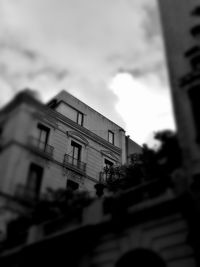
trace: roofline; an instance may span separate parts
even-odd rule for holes
[[[12,100],[5,106],[0,110],[0,115],[3,115],[11,111],[22,103],[27,103],[33,106],[36,106],[48,116],[50,116],[64,123],[87,136],[92,139],[108,148],[115,153],[120,154],[121,154],[121,149],[118,147],[113,145],[106,140],[96,134],[88,129],[81,126],[62,114],[50,108],[41,102],[25,91],[22,91]]]
[[[122,127],[114,122],[110,119],[103,115],[99,112],[84,102],[73,95],[67,91],[63,89],[64,90],[59,91],[61,92],[59,93],[49,101],[45,104],[48,106],[48,105],[51,101],[56,100],[56,96],[62,93],[63,92],[68,94],[76,100],[77,100],[85,105],[90,109],[106,119],[117,126],[118,127],[123,131],[126,132]],[[71,105],[69,104],[62,99],[60,99],[58,103],[62,101],[63,102],[68,105]],[[74,109],[78,110],[75,108],[74,108]]]

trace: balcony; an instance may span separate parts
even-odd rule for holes
[[[50,144],[47,144],[38,139],[33,137],[29,137],[29,144],[31,147],[32,148],[36,151],[42,153],[43,156],[48,156],[46,157],[52,158],[53,156],[54,147],[49,145]]]
[[[104,167],[102,171],[99,174],[99,182],[103,184],[104,184],[110,181],[114,181],[114,180],[122,178],[120,176],[121,174],[119,169],[118,167],[120,166],[112,166],[110,167]]]
[[[75,169],[85,173],[86,171],[86,163],[83,162],[67,154],[65,154],[64,157],[63,165],[66,167],[71,167],[75,168]]]

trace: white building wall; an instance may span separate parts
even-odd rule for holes
[[[0,155],[0,172],[3,174],[0,183],[6,192],[14,194],[18,184],[26,185],[30,164],[34,163],[40,166],[44,169],[41,188],[41,192],[44,193],[48,187],[55,189],[62,188],[66,188],[67,179],[71,179],[79,183],[79,189],[82,190],[95,191],[94,187],[95,183],[99,181],[99,175],[104,166],[104,159],[106,158],[110,160],[115,164],[121,164],[122,160],[120,152],[116,153],[110,149],[99,140],[96,141],[88,135],[86,136],[78,130],[77,130],[61,121],[57,120],[44,112],[43,110],[38,109],[33,106],[22,103],[9,113],[9,118],[4,126],[4,133],[2,135],[6,137],[6,142],[11,142],[10,147],[3,149],[3,151]],[[86,173],[81,175],[81,174],[72,175],[72,172],[63,167],[64,154],[70,154],[72,149],[71,144],[72,139],[73,140],[82,146],[82,153],[81,161],[86,163]],[[52,158],[46,158],[35,151],[31,147],[30,137],[38,139],[38,124],[42,124],[50,129],[50,132],[48,140],[48,145],[54,147]]]
[[[122,148],[122,143],[121,139],[122,137],[120,131],[122,128],[90,107],[73,96],[65,91],[63,91],[53,98],[58,100],[58,101],[62,100],[63,101],[67,104],[76,109],[84,114],[84,118],[83,127],[84,127],[99,136],[108,141],[108,130],[110,130],[114,132],[115,136],[115,146]],[[64,107],[60,108],[59,107],[55,109],[59,111],[68,117],[67,116],[67,115],[64,111]],[[70,112],[69,117],[71,117],[71,113]]]

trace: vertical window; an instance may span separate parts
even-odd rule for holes
[[[110,143],[114,144],[114,133],[113,132],[109,130],[108,133],[108,140]]]
[[[38,124],[38,147],[43,150],[45,150],[48,140],[50,129],[47,127],[41,124]]]
[[[113,173],[113,169],[112,168],[114,164],[110,160],[106,159],[104,159],[104,163],[103,176],[104,176],[103,180],[107,180],[112,178]]]
[[[200,107],[199,103],[200,95],[199,89],[198,87],[194,87],[190,89],[189,89],[188,93],[190,101],[191,101],[191,106],[193,114],[193,116],[196,128],[196,140],[199,144],[200,142],[200,115],[199,117],[200,111]]]
[[[79,112],[77,114],[77,122],[79,125],[83,126],[83,113]]]
[[[0,126],[0,138],[2,136],[3,132],[3,126]]]
[[[77,143],[73,141],[71,142],[72,150],[72,157],[75,159],[80,160],[81,158],[81,145],[80,145]]]
[[[42,167],[36,164],[32,163],[30,166],[28,175],[27,182],[26,186],[27,192],[26,192],[29,197],[34,200],[38,199],[40,191],[41,183],[42,181],[43,169]]]
[[[81,145],[77,144],[77,143],[73,141],[71,142],[72,150],[72,156],[71,161],[70,163],[75,166],[79,168],[80,168],[81,162],[81,147],[82,149]]]

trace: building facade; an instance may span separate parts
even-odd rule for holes
[[[189,180],[191,182],[194,180],[199,180],[200,174],[200,151],[199,147],[200,141],[199,137],[200,131],[200,107],[199,103],[200,95],[199,91],[200,83],[199,67],[200,49],[200,6],[198,0],[180,0],[158,0],[159,4],[165,45],[166,51],[166,55],[171,86],[171,91],[174,108],[175,117],[177,125],[180,144],[182,148],[184,161],[185,170],[188,176],[194,178]]]
[[[1,176],[0,183],[1,192],[7,194],[20,198],[26,198],[30,200],[36,200],[50,188],[53,189],[66,188],[86,190],[92,194],[95,193],[94,185],[99,182],[100,174],[105,166],[126,164],[128,158],[128,154],[137,152],[142,148],[126,136],[123,129],[70,94],[63,90],[51,101],[46,106],[34,98],[27,92],[23,92],[19,94],[7,105],[0,112],[1,138],[0,169]]]
[[[27,236],[22,245],[15,246],[15,249],[7,247],[0,252],[0,263],[2,267],[27,266],[35,266],[38,264],[52,266],[66,266],[66,264],[73,267],[139,267],[151,266],[162,267],[198,267],[197,260],[200,251],[195,249],[195,244],[199,237],[197,233],[198,221],[194,221],[193,207],[190,202],[187,195],[178,198],[173,194],[169,194],[168,190],[159,191],[157,181],[152,188],[152,184],[145,184],[110,198],[96,199],[91,205],[84,209],[81,214],[76,219],[64,216],[38,225],[33,225],[29,230]],[[155,186],[158,189],[155,195]]]

